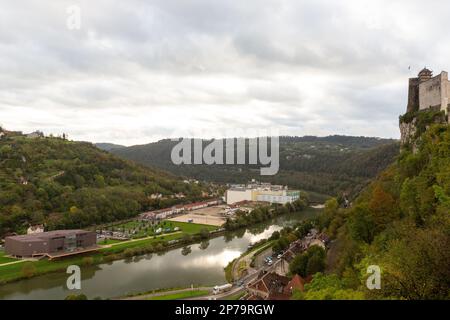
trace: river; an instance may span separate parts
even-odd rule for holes
[[[61,272],[48,274],[7,284],[0,286],[0,299],[50,299],[54,300],[63,299],[70,294],[84,294],[90,299],[97,297],[106,298],[112,298],[133,293],[139,293],[162,288],[168,288],[187,287],[193,285],[200,285],[211,286],[225,283],[224,267],[231,261],[246,251],[249,244],[268,237],[275,231],[316,214],[319,210],[310,208],[302,212],[287,214],[253,227],[235,232],[230,232],[223,236],[212,239],[204,243],[191,245],[191,252],[186,255],[182,255],[182,249],[177,249],[159,254],[151,254],[88,267],[81,267],[81,290],[68,290],[66,284],[68,274]]]

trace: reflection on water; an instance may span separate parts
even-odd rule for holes
[[[0,286],[0,299],[63,299],[69,294],[77,294],[84,293],[90,298],[98,297],[107,298],[121,296],[131,293],[144,292],[160,288],[186,287],[192,285],[213,285],[225,283],[225,278],[223,268],[230,262],[246,250],[248,245],[268,237],[275,231],[313,214],[318,211],[310,210],[303,213],[285,215],[274,220],[248,229],[228,233],[222,237],[212,239],[190,246],[190,252],[184,256],[182,248],[159,254],[151,254],[89,267],[82,267],[82,290],[68,291],[65,285],[68,274],[62,273],[54,273]]]

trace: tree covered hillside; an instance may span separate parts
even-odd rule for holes
[[[305,295],[299,294],[298,298],[318,297],[336,298],[345,293],[350,297],[361,296],[353,293],[362,293],[368,298],[437,299],[450,299],[450,129],[448,125],[435,124],[425,126],[417,132],[414,148],[411,144],[403,149],[398,160],[386,170],[361,193],[350,209],[341,209],[336,199],[327,202],[325,213],[319,224],[336,240],[332,243],[328,258],[329,269],[335,275],[325,276],[321,275],[317,283],[310,286]],[[369,265],[378,265],[381,269],[381,290],[368,290],[364,284],[368,275],[366,271]]]
[[[280,184],[286,184],[292,187],[328,195],[336,195],[344,192],[352,194],[356,194],[365,186],[367,182],[388,166],[398,154],[398,144],[396,140],[364,137],[337,136],[321,137],[308,136],[302,137],[287,137],[280,137],[280,172],[274,176],[261,176],[259,171],[260,165],[174,165],[171,161],[171,150],[178,142],[166,139],[150,144],[111,149],[111,152],[124,158],[136,161],[145,165],[155,166],[169,171],[173,173],[187,176],[198,179],[223,183],[245,183],[251,179],[255,179]],[[211,142],[204,141],[204,147]]]
[[[146,209],[165,207],[181,201],[172,196],[177,193],[184,193],[183,201],[199,199],[207,187],[201,184],[186,183],[170,174],[153,169],[145,168],[122,159],[99,149],[89,143],[68,141],[58,138],[28,138],[17,133],[9,133],[0,138],[0,236],[10,232],[23,232],[30,224],[45,223],[48,229],[81,227],[131,217]],[[151,194],[161,194],[159,199],[151,199]]]

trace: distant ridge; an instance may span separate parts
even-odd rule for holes
[[[261,177],[253,165],[174,165],[171,161],[171,150],[179,142],[167,139],[147,144],[111,149],[111,152],[123,158],[135,161],[144,165],[163,169],[175,174],[201,180],[223,183],[244,183],[253,178],[270,182],[285,184],[293,187],[328,195],[335,195],[341,193],[356,193],[371,179],[393,162],[399,151],[398,140],[372,137],[359,137],[334,135],[325,137],[307,136],[302,137],[290,136],[280,136],[280,171],[277,175]],[[204,140],[204,145],[209,144],[208,140]]]
[[[105,151],[110,151],[116,149],[124,148],[127,147],[122,145],[111,143],[95,143],[95,146]]]

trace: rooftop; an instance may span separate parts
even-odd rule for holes
[[[423,75],[432,76],[433,72],[425,67],[425,68],[420,71],[418,75],[421,76]]]
[[[83,234],[89,232],[84,230],[79,229],[75,229],[73,230],[57,230],[39,233],[24,235],[20,235],[8,237],[8,238],[16,240],[36,241],[40,241],[42,239],[47,239],[52,238],[63,237],[72,235]]]

